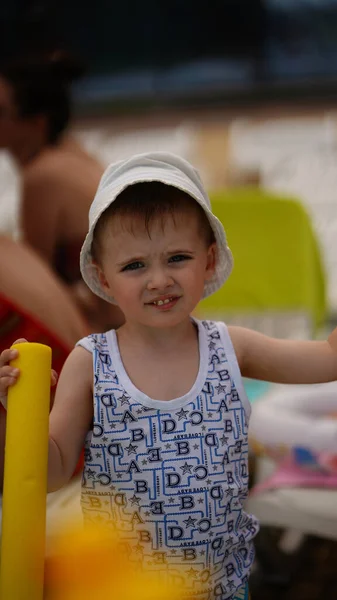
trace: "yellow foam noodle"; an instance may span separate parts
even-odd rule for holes
[[[0,600],[43,600],[45,545],[46,507],[48,457],[48,430],[50,403],[51,349],[44,345],[36,343],[21,343],[12,346],[19,351],[19,357],[10,364],[20,369],[20,376],[17,382],[8,392],[3,503],[0,580]]]

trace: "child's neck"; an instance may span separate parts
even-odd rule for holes
[[[189,316],[184,322],[174,327],[162,328],[140,327],[128,322],[118,329],[117,333],[119,344],[122,344],[132,340],[132,345],[141,348],[149,348],[153,351],[170,351],[171,348],[175,352],[180,345],[188,343],[196,337],[196,328],[191,318]]]
[[[120,355],[126,372],[135,387],[150,398],[166,401],[181,397],[188,393],[194,384],[198,375],[200,362],[198,334],[197,327],[189,318],[185,322],[176,327],[172,327],[165,329],[152,329],[141,330],[124,325],[117,332]]]

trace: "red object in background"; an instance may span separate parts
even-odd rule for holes
[[[72,348],[70,348],[52,332],[45,327],[36,319],[16,305],[10,300],[2,295],[0,295],[0,353],[5,349],[10,347],[18,338],[24,338],[32,342],[41,343],[51,347],[52,351],[52,366],[59,375],[64,363]],[[73,475],[77,474],[82,470],[84,462],[83,452]],[[4,409],[0,403],[0,411]]]
[[[16,339],[25,338],[30,342],[35,342],[47,345],[52,348],[52,367],[59,373],[71,349],[69,348],[49,330],[43,326],[40,322],[17,306],[5,297],[0,296],[0,352],[9,347],[14,343]]]

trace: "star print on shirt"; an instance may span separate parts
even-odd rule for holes
[[[218,393],[225,393],[226,391],[226,386],[224,386],[220,384],[217,387],[216,385],[216,389]]]
[[[127,446],[124,448],[128,451],[128,455],[133,454],[137,454],[137,450],[138,446],[136,445],[132,445],[130,442],[129,446]]]
[[[228,443],[228,439],[229,439],[227,436],[223,435],[220,439],[220,440],[222,444],[222,446]]]
[[[178,417],[179,422],[181,419],[186,419],[187,415],[188,415],[188,411],[183,409],[182,407],[180,411],[176,413],[176,417],[177,415]]]
[[[229,580],[229,578],[227,582],[229,589],[229,590],[233,590],[235,587],[234,581],[233,580]]]
[[[198,571],[197,571],[192,568],[188,571],[187,570],[187,575],[191,578],[195,579],[197,577],[198,573]]]
[[[189,473],[190,474],[191,474],[191,470],[193,466],[194,465],[188,465],[186,461],[185,464],[180,467],[180,468],[183,472],[183,474]]]
[[[119,398],[119,400],[121,403],[121,405],[128,404],[126,405],[130,405],[130,398],[124,394]]]
[[[184,522],[186,525],[186,527],[194,527],[197,520],[198,519],[194,519],[190,516],[188,519],[184,520]]]
[[[131,505],[137,504],[139,507],[139,504],[141,500],[141,498],[136,496],[137,495],[133,495],[130,499]]]

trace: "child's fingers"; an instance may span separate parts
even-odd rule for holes
[[[13,367],[8,364],[13,359],[17,358],[18,354],[17,350],[10,349],[6,349],[1,353],[0,358],[0,400],[2,404],[6,407],[6,401],[8,388],[15,383],[19,375],[19,369]]]
[[[56,385],[58,377],[58,375],[56,371],[52,369],[51,374],[51,385],[54,386]]]
[[[0,368],[11,361],[12,360],[18,357],[19,354],[17,350],[9,348],[10,349],[5,349],[0,355]],[[26,339],[24,338],[18,338],[14,343],[14,344],[21,343],[28,343]]]
[[[14,349],[15,350],[9,349],[7,349],[3,351],[0,356],[0,368],[7,364],[12,360],[18,357],[18,351]]]
[[[6,366],[1,367],[0,372],[0,379],[2,379],[7,377],[11,377],[16,380],[19,374],[19,369],[13,367],[9,365],[4,365]]]
[[[29,343],[27,339],[23,338],[20,338],[16,340],[13,345],[15,344],[22,343]]]
[[[2,376],[4,377],[1,377],[0,393],[0,397],[2,397],[7,396],[7,392],[9,387],[13,385],[17,381],[17,377],[9,376]]]
[[[19,370],[12,367],[8,365],[6,365],[0,368],[0,401],[5,405],[8,389],[11,386],[16,382],[19,375]]]
[[[6,349],[1,353],[0,358],[0,401],[4,404],[7,397],[8,388],[16,382],[20,372],[19,369],[13,367],[8,364],[10,361],[18,357],[19,353],[16,349]],[[58,376],[55,370],[51,370],[51,384],[52,386],[56,385]],[[28,343],[25,338],[20,338],[14,342],[14,344],[23,343]]]

